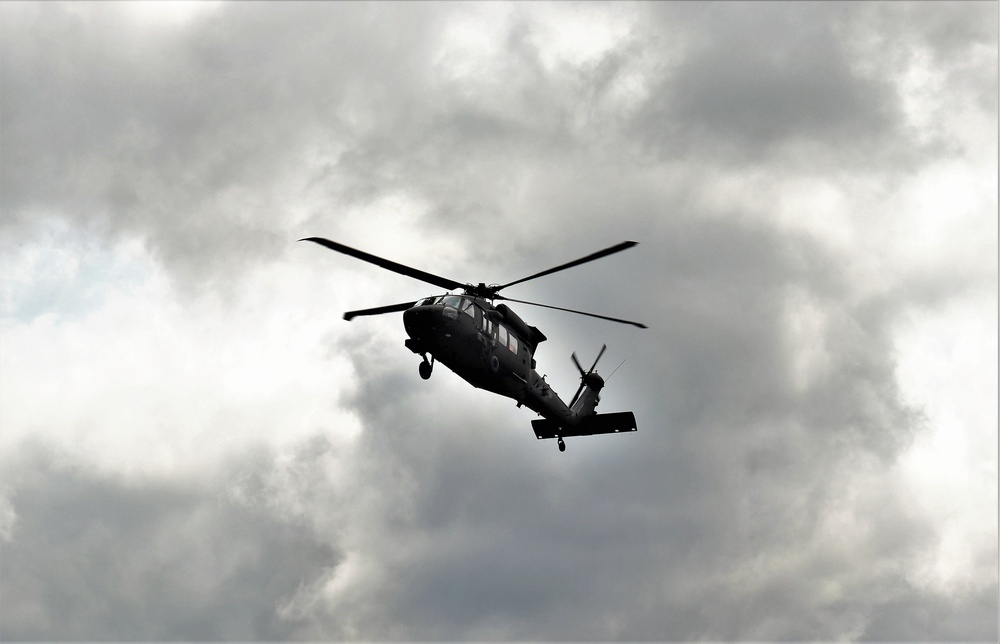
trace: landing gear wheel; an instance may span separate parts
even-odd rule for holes
[[[425,359],[424,361],[420,363],[418,368],[421,378],[425,380],[429,379],[431,376],[433,367],[432,364]]]
[[[564,452],[566,450],[566,446],[562,438],[560,437],[559,437],[557,442],[558,448],[560,452]]]

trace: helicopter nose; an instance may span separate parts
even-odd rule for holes
[[[426,335],[432,328],[434,321],[434,312],[431,307],[425,306],[417,306],[404,311],[403,315],[404,327],[408,335],[412,338],[417,338]]]

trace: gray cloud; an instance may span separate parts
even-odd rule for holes
[[[716,28],[693,39],[682,64],[666,75],[651,104],[665,111],[652,111],[648,127],[669,138],[661,144],[667,149],[679,134],[684,151],[698,153],[696,148],[720,143],[734,147],[750,160],[770,155],[773,148],[803,140],[831,142],[883,135],[898,119],[895,93],[884,79],[868,79],[853,71],[843,37],[837,33],[837,27],[854,9],[843,6],[813,5],[791,13],[777,3],[729,10],[719,4],[698,12],[697,20],[710,20]],[[656,123],[668,124],[676,134],[656,127]]]
[[[476,395],[446,401],[418,391],[425,384],[378,367],[381,351],[365,345],[352,352],[363,377],[355,402],[367,429],[357,448],[369,481],[392,473],[368,519],[393,538],[372,545],[378,559],[388,562],[391,587],[379,589],[377,607],[354,614],[375,637],[449,638],[453,637],[642,639],[647,637],[798,639],[859,637],[872,622],[877,630],[901,592],[921,594],[900,580],[919,552],[934,540],[933,530],[892,491],[867,490],[857,498],[851,487],[893,458],[914,428],[913,411],[900,404],[885,361],[887,348],[858,333],[841,340],[844,362],[819,389],[796,397],[783,389],[774,349],[766,345],[740,359],[711,359],[711,348],[686,336],[668,342],[689,352],[689,362],[641,366],[646,382],[657,383],[632,394],[641,401],[667,400],[635,410],[644,420],[640,434],[604,440],[600,446],[573,443],[570,465],[553,451],[536,451],[525,418],[500,412]],[[736,322],[753,322],[753,312],[712,333],[716,345],[742,347],[765,334]],[[840,510],[864,524],[845,549],[827,523]],[[840,369],[872,372],[849,388],[838,386]],[[684,406],[672,402],[696,396],[706,402]],[[924,601],[946,605],[949,600],[924,595]],[[748,373],[727,374],[739,362]],[[690,372],[700,362],[704,378]],[[850,410],[849,417],[836,417],[837,409]],[[738,379],[748,391],[734,391]]]
[[[7,29],[3,65],[5,129],[4,164],[5,226],[14,235],[38,215],[68,216],[112,235],[137,234],[181,277],[192,283],[216,276],[205,268],[227,272],[226,263],[257,261],[280,254],[294,238],[283,226],[287,195],[281,191],[281,177],[289,177],[289,168],[304,164],[317,140],[352,146],[353,137],[373,134],[344,122],[347,113],[365,109],[380,97],[372,78],[395,90],[405,88],[408,75],[399,50],[420,50],[420,22],[432,14],[404,10],[381,16],[335,7],[252,7],[214,12],[190,30],[138,33],[121,11],[99,7],[81,13],[60,5],[38,5],[23,10],[21,29]],[[374,21],[401,36],[396,42],[360,36]]]
[[[192,283],[235,272],[223,263],[281,256],[294,236],[282,226],[290,192],[313,188],[312,222],[329,228],[349,207],[401,188],[429,199],[433,210],[425,225],[479,238],[494,217],[517,218],[548,204],[517,200],[517,189],[573,159],[611,152],[617,162],[646,162],[633,146],[608,147],[607,140],[628,132],[640,147],[654,145],[665,159],[704,157],[722,164],[780,160],[785,143],[810,143],[816,158],[837,151],[822,167],[848,162],[865,167],[873,157],[897,154],[909,137],[893,84],[896,66],[883,75],[855,71],[850,38],[862,39],[867,12],[853,6],[819,5],[788,13],[782,5],[698,9],[670,6],[650,11],[648,23],[596,62],[573,70],[545,70],[538,51],[539,26],[522,11],[503,24],[505,56],[478,71],[478,85],[448,79],[434,46],[452,9],[434,10],[313,6],[221,8],[185,30],[137,36],[121,13],[105,8],[83,13],[43,4],[26,12],[26,29],[10,28],[4,43],[5,227],[13,233],[37,215],[73,216],[101,229],[139,234],[160,257]],[[884,19],[914,23],[914,31],[952,61],[956,32],[985,36],[974,12],[949,11],[948,28],[921,29],[941,14],[904,11]],[[627,73],[638,74],[651,92],[632,119],[607,97]],[[668,46],[651,35],[659,28],[684,43],[681,59],[661,67],[646,63]],[[908,33],[897,26],[883,54],[891,63],[899,58]],[[575,173],[585,170],[577,160],[569,162]],[[34,45],[20,44],[29,31]]]
[[[4,455],[5,515],[17,516],[3,549],[3,638],[334,639],[992,639],[997,635],[996,582],[980,578],[996,561],[976,562],[977,582],[964,589],[919,581],[917,571],[942,543],[944,527],[920,508],[893,472],[901,457],[928,428],[927,411],[900,390],[896,331],[911,311],[935,309],[996,279],[995,272],[906,265],[898,272],[869,269],[870,233],[888,230],[890,195],[929,163],[970,153],[954,135],[949,107],[969,106],[995,118],[996,68],[969,56],[996,46],[995,4],[553,5],[566,19],[595,8],[629,18],[614,44],[588,58],[551,61],[552,32],[534,6],[515,4],[489,22],[499,51],[486,55],[441,47],[473,10],[466,5],[303,4],[222,5],[182,29],[138,31],[113,5],[76,10],[49,4],[3,13],[3,221],[4,244],[31,242],[38,221],[54,217],[109,240],[140,239],[178,285],[210,294],[260,288],[241,281],[241,269],[297,259],[292,240],[310,233],[334,236],[382,198],[403,195],[421,203],[410,229],[463,250],[453,254],[426,247],[418,267],[467,281],[508,281],[628,238],[642,243],[628,253],[512,289],[511,296],[643,320],[651,329],[643,333],[523,306],[516,310],[551,337],[538,351],[539,365],[565,397],[576,387],[569,352],[591,357],[607,341],[602,373],[629,359],[607,388],[601,410],[634,409],[639,433],[573,441],[565,454],[534,440],[526,411],[467,386],[442,368],[423,383],[398,331],[392,344],[373,320],[342,323],[336,310],[314,358],[320,365],[351,364],[353,377],[330,395],[361,429],[346,447],[322,438],[335,421],[319,420],[313,437],[282,448],[242,444],[202,478],[146,479],[104,473],[60,448],[21,447]],[[813,194],[796,200],[793,181],[818,178],[848,206],[877,202],[859,213],[829,215],[851,227],[851,243],[841,243],[809,226]],[[907,110],[900,78],[919,60],[944,77],[949,99],[931,103],[922,125]],[[336,291],[346,258],[328,256],[332,281],[310,293],[319,300]],[[398,292],[423,294],[422,285],[366,267]],[[226,403],[215,400],[216,418],[227,419]],[[802,207],[788,216],[783,197]]]
[[[15,480],[10,500],[17,516],[9,539],[5,540],[2,564],[4,640],[123,639],[226,640],[287,638],[296,629],[296,621],[283,619],[279,609],[294,598],[295,593],[338,565],[341,557],[336,548],[309,530],[307,525],[249,502],[250,496],[202,483],[128,481],[72,463],[70,455],[29,444],[5,463],[5,477]]]

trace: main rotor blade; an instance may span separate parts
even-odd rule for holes
[[[321,237],[311,237],[298,240],[302,241],[310,241],[326,247],[330,249],[373,264],[385,269],[429,283],[449,290],[458,289],[464,289],[465,285],[450,279],[423,271],[367,253]]]
[[[633,321],[606,316],[592,313],[555,306],[520,300],[499,295],[496,295],[496,299],[504,300],[524,304],[536,306],[573,313],[605,320],[635,326],[644,329],[649,328],[644,324]]]
[[[621,243],[578,259],[546,270],[503,285],[495,288],[495,292],[507,287],[544,276],[596,260],[627,249],[636,246],[639,242],[631,241],[626,241]]]
[[[368,316],[403,311],[413,307],[417,303],[414,301],[361,310],[350,311],[345,313],[343,317],[345,320],[349,321],[358,316]]]

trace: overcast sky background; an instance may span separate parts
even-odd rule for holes
[[[2,219],[0,223],[0,638],[17,639],[442,639],[997,640],[998,3],[294,4],[4,3],[0,6]],[[443,367],[422,382],[398,314],[343,322],[342,311],[417,299],[435,288],[296,240],[320,235],[462,281],[504,283],[624,240],[641,242],[629,252],[510,289],[507,295],[645,321],[647,331],[525,306],[514,308],[549,337],[536,354],[540,370],[566,399],[578,386],[571,351],[587,362],[607,342],[602,374],[628,359],[605,388],[601,411],[635,410],[639,433],[569,440],[566,453],[533,438],[530,411],[471,387]]]

